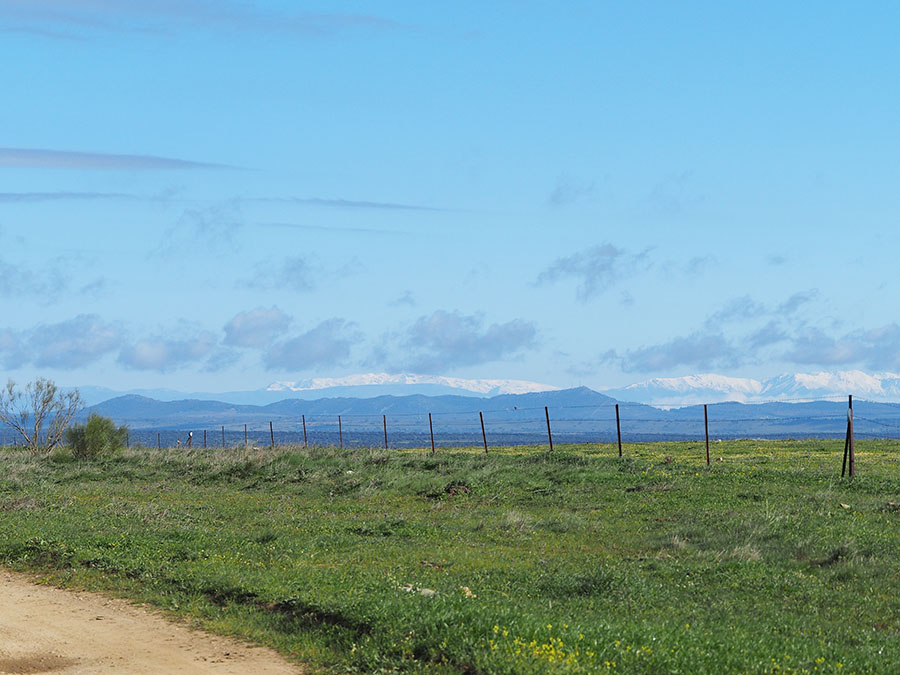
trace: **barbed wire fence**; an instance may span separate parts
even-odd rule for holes
[[[777,399],[767,403],[786,404],[761,414],[758,404],[712,405],[697,404],[663,409],[632,403],[602,403],[598,405],[545,406],[472,409],[463,411],[356,413],[301,413],[298,418],[274,415],[272,420],[199,425],[161,424],[157,428],[135,425],[129,430],[128,445],[160,448],[185,447],[200,448],[269,447],[288,445],[398,449],[421,448],[437,451],[442,448],[481,447],[487,453],[492,447],[523,446],[596,443],[618,444],[620,456],[626,444],[659,441],[691,441],[709,444],[710,440],[809,438],[844,438],[847,415],[839,406],[825,411],[813,409],[817,403],[837,403],[843,396],[813,400],[803,399]],[[858,400],[853,432],[856,438],[900,439],[900,403]],[[10,429],[0,427],[0,446],[20,444]]]

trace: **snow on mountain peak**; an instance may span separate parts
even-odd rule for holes
[[[674,391],[689,391],[699,389],[706,389],[724,392],[739,392],[745,394],[757,394],[762,390],[763,384],[755,379],[731,377],[710,373],[673,378],[655,378],[642,382],[630,385],[625,389],[636,389],[656,387]]]
[[[824,389],[839,393],[856,393],[860,395],[868,394],[883,395],[884,391],[881,378],[856,370],[851,371],[840,371],[835,373],[821,372],[814,374],[796,374],[794,377],[797,383],[809,390]]]
[[[267,391],[310,391],[340,387],[349,387],[382,385],[436,385],[481,394],[518,394],[557,390],[558,387],[527,381],[503,379],[468,379],[404,373],[399,374],[377,373],[365,373],[336,378],[314,378],[298,381],[277,381],[266,387]]]

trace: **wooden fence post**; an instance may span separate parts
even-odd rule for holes
[[[342,432],[342,426],[341,417],[342,416],[338,415],[339,433],[339,440],[340,448],[343,449]]]
[[[206,449],[207,447],[207,430],[204,429],[203,436],[203,448]]]
[[[222,448],[224,449],[226,446],[224,424],[221,428],[222,442]]]
[[[158,436],[158,449],[161,449],[161,435],[158,431],[157,438]]]
[[[274,440],[273,424],[271,420],[270,422],[270,438],[271,446],[273,449],[275,445]]]
[[[247,428],[247,424],[245,422],[244,427],[244,445],[246,446],[248,442]]]
[[[384,449],[387,449],[388,447],[387,433],[386,426],[386,415],[383,415],[384,440]]]
[[[306,448],[308,447],[307,436],[307,431],[306,427],[305,414],[302,415],[302,420],[304,439],[304,447]]]

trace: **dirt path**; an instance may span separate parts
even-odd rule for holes
[[[209,674],[297,675],[303,671],[268,649],[250,646],[231,639],[208,634],[168,620],[147,609],[94,593],[74,592],[35,584],[26,576],[0,569],[0,673],[121,674],[158,674],[162,673]]]

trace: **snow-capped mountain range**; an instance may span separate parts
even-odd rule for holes
[[[605,394],[622,401],[639,402],[661,407],[677,407],[694,404],[730,401],[753,403],[777,401],[805,401],[841,398],[851,394],[862,399],[877,401],[900,401],[900,374],[887,372],[871,374],[855,370],[849,371],[786,374],[763,380],[729,377],[716,374],[700,374],[674,378],[655,378],[615,389],[600,390]]]
[[[667,378],[655,378],[618,388],[596,389],[605,395],[623,402],[642,403],[665,408],[731,401],[745,403],[789,401],[835,400],[851,394],[860,399],[884,402],[900,402],[900,374],[887,372],[871,374],[856,370],[849,371],[785,374],[764,380],[732,377],[710,373]],[[561,387],[529,381],[502,379],[469,379],[413,374],[368,373],[336,378],[317,378],[295,381],[275,381],[263,389],[226,392],[185,392],[161,389],[120,391],[97,387],[79,387],[87,404],[92,405],[122,394],[137,394],[163,401],[191,399],[214,400],[235,404],[264,405],[287,399],[359,398],[364,399],[387,395],[398,396],[418,395],[431,396],[451,395],[484,398],[502,395],[515,395],[559,391]]]
[[[266,391],[307,392],[352,387],[379,387],[395,385],[413,387],[424,385],[432,385],[463,392],[488,396],[504,394],[521,394],[556,390],[560,387],[527,381],[503,379],[464,379],[430,375],[408,374],[368,373],[336,378],[315,378],[298,381],[277,381],[267,387]]]

